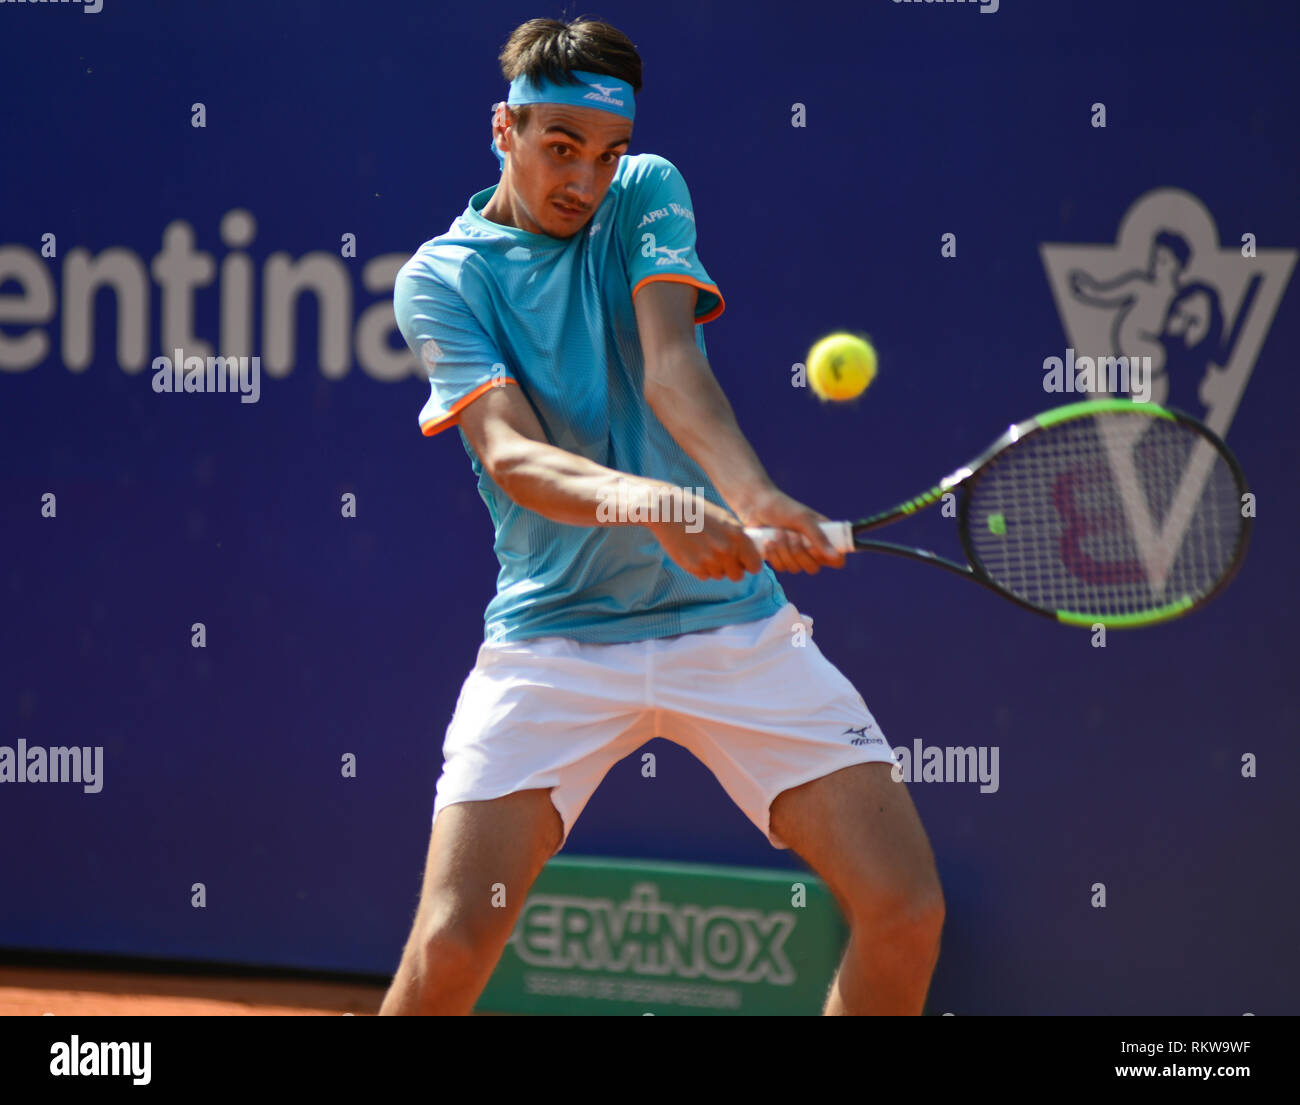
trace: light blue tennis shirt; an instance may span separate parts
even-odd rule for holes
[[[679,447],[643,398],[644,365],[632,296],[656,279],[683,282],[699,289],[694,340],[704,353],[703,324],[722,314],[724,300],[695,253],[695,220],[689,191],[677,167],[660,155],[623,155],[602,204],[578,234],[565,240],[498,224],[480,214],[498,186],[479,191],[445,233],[423,244],[395,277],[395,314],[403,337],[426,369],[432,391],[418,418],[428,437],[457,424],[461,410],[494,386],[517,386],[531,403],[550,443],[620,472],[667,481],[730,510],[701,468]],[[567,525],[513,503],[487,473],[463,431],[458,430],[495,528],[494,550],[500,565],[496,594],[485,611],[485,641],[512,641],[551,635],[587,642],[623,642],[675,635],[766,618],[786,604],[782,589],[769,566],[740,580],[699,580],[676,565],[645,525]]]

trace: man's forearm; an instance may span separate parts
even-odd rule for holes
[[[673,493],[674,486],[664,481],[636,476],[609,468],[561,448],[540,442],[526,442],[501,459],[495,467],[494,480],[512,501],[553,521],[579,526],[639,524],[627,518],[651,518],[650,503],[663,501],[659,496]]]
[[[646,398],[653,411],[681,448],[699,464],[727,503],[737,512],[743,512],[756,496],[773,488],[773,483],[740,429],[732,408],[702,352],[691,348],[656,366],[657,384],[647,378]]]

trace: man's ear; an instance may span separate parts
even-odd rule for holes
[[[496,138],[495,131],[497,127],[507,131],[511,126],[512,122],[504,100],[494,105],[493,117],[492,121],[494,129],[494,142]],[[498,149],[502,148],[498,145]]]

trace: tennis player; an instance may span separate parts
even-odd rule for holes
[[[446,732],[421,900],[382,1014],[470,1013],[499,959],[535,877],[564,842],[597,785],[614,764],[657,736],[693,751],[774,847],[792,849],[829,884],[851,928],[848,944],[825,1005],[826,1014],[919,1014],[937,958],[945,906],[929,842],[905,787],[891,778],[892,753],[862,697],[810,640],[812,621],[787,600],[772,570],[812,572],[845,563],[816,525],[827,518],[778,490],[747,442],[707,361],[702,325],[722,314],[724,299],[696,253],[696,220],[688,187],[676,167],[660,155],[628,153],[643,65],[628,37],[601,21],[534,19],[514,30],[500,56],[509,99],[493,107],[493,150],[501,164],[500,182],[474,195],[448,231],[421,246],[396,277],[395,310],[401,333],[426,368],[432,392],[419,417],[425,436],[457,426],[494,525],[499,586],[485,613],[485,637]],[[742,528],[773,525],[785,531],[766,551],[769,567]]]

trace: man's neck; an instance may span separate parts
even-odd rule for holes
[[[513,205],[510,201],[511,192],[504,174],[497,188],[480,213],[483,217],[498,224],[527,231],[527,227],[520,226],[518,218],[514,214]]]

